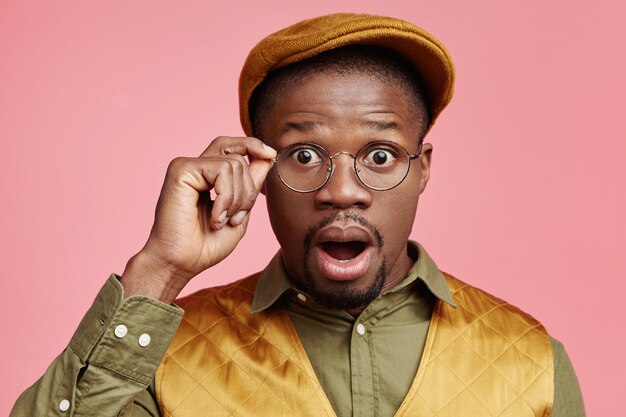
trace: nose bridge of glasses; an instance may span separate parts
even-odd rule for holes
[[[332,170],[333,172],[337,166],[337,162],[335,162],[335,158],[337,158],[342,155],[345,155],[350,157],[351,159],[350,163],[355,169],[356,167],[356,156],[351,153],[347,151],[340,151],[331,156],[329,154],[329,158],[331,162]]]
[[[344,166],[344,169],[349,169],[353,174],[357,174],[355,178],[359,178],[359,181],[362,182],[360,179],[359,174],[360,169],[357,166],[357,160],[355,155],[350,152],[346,151],[340,151],[328,157],[331,162],[328,168],[328,173],[327,182],[332,177],[336,176],[335,172],[340,165],[334,160],[343,154],[349,157],[348,165]],[[339,175],[346,175],[345,173]]]
[[[356,159],[356,157],[351,153],[347,151],[340,151],[331,156],[329,154],[329,159],[332,160],[337,157],[341,155],[347,155],[351,157],[352,159]]]

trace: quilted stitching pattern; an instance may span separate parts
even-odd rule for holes
[[[202,291],[178,302],[186,311],[179,329],[157,374],[157,388],[163,416],[229,416],[270,414],[274,416],[292,416],[296,415],[335,416],[314,373],[287,314],[281,310],[253,315],[249,314],[250,303],[258,276],[226,286]]]
[[[550,416],[553,395],[553,360],[551,346],[545,329],[534,319],[505,302],[468,285],[450,276],[445,276],[459,306],[456,310],[446,304],[439,302],[432,319],[423,358],[415,382],[397,415],[443,416]]]
[[[276,416],[331,416],[335,415],[317,379],[286,312],[272,309],[260,314],[250,315],[249,310],[258,275],[223,287],[204,290],[178,302],[186,311],[182,324],[157,374],[157,394],[164,417],[269,415]],[[459,307],[455,309],[440,301],[434,312],[422,360],[412,387],[396,416],[470,417],[483,416],[550,416],[553,392],[553,367],[551,346],[546,332],[536,320],[503,301],[465,284],[450,276],[445,276]]]

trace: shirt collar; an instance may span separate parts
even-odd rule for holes
[[[397,291],[407,286],[419,278],[434,296],[452,306],[456,307],[453,297],[443,275],[439,270],[433,260],[419,243],[412,241],[408,241],[408,248],[409,254],[413,259],[417,259],[407,274],[406,278],[390,291]],[[282,259],[282,251],[279,251],[261,273],[257,285],[251,307],[251,313],[257,313],[263,311],[271,306],[280,298],[282,294],[291,289],[297,290],[288,277]]]

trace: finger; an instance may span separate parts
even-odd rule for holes
[[[201,155],[201,157],[208,156],[220,156],[232,154],[236,154],[244,156],[248,155],[254,158],[270,160],[276,157],[277,153],[275,150],[258,139],[253,137],[227,137],[223,136],[215,139],[205,150]]]
[[[242,211],[247,212],[238,216],[236,224],[240,224],[242,219],[252,207],[258,193],[255,187],[248,165],[243,156],[239,155],[229,155],[224,157],[214,158],[209,157],[201,158],[176,158],[170,165],[168,170],[169,184],[167,192],[161,196],[165,199],[165,194],[170,195],[173,189],[177,189],[176,193],[188,200],[188,204],[198,204],[199,195],[213,189],[215,196],[214,202],[205,208],[210,209],[209,224],[213,229],[219,230],[228,222],[230,218]]]
[[[227,171],[227,175],[217,176],[214,190],[216,195],[212,212],[212,225],[219,230],[227,223],[236,226],[242,223],[255,202],[258,192],[255,188],[254,182],[245,159],[240,155],[230,155],[225,157],[232,167],[232,175]]]
[[[232,181],[233,196],[232,201],[227,210],[227,218],[229,218],[239,211],[243,201],[246,190],[244,179],[247,171],[247,163],[241,155],[230,155],[225,156],[231,165],[233,174]]]
[[[224,226],[228,217],[228,211],[234,199],[233,170],[232,165],[229,161],[221,160],[218,169],[214,171],[207,167],[203,174],[209,176],[208,180],[214,184],[213,190],[216,196],[211,209],[210,223],[213,229],[218,230]],[[209,177],[215,172],[214,178]]]
[[[229,223],[233,226],[240,225],[249,213],[253,206],[259,193],[256,188],[249,169],[249,167],[246,163],[244,171],[243,169],[242,182],[243,186],[241,203],[238,212],[230,218]]]
[[[261,191],[264,182],[269,172],[273,166],[274,162],[270,160],[257,159],[250,162],[249,167],[250,174],[253,181],[256,192],[258,193]]]

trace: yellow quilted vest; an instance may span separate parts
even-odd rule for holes
[[[249,312],[259,274],[222,287],[204,290],[182,299],[179,304],[186,310],[183,320],[156,375],[157,398],[164,417],[233,416],[336,416],[312,368],[287,312],[277,307],[252,316]],[[488,416],[550,416],[553,399],[553,356],[549,338],[544,328],[536,320],[507,303],[447,275],[446,279],[458,305],[456,309],[439,300],[434,309],[422,358],[414,382],[395,416],[483,417]]]

